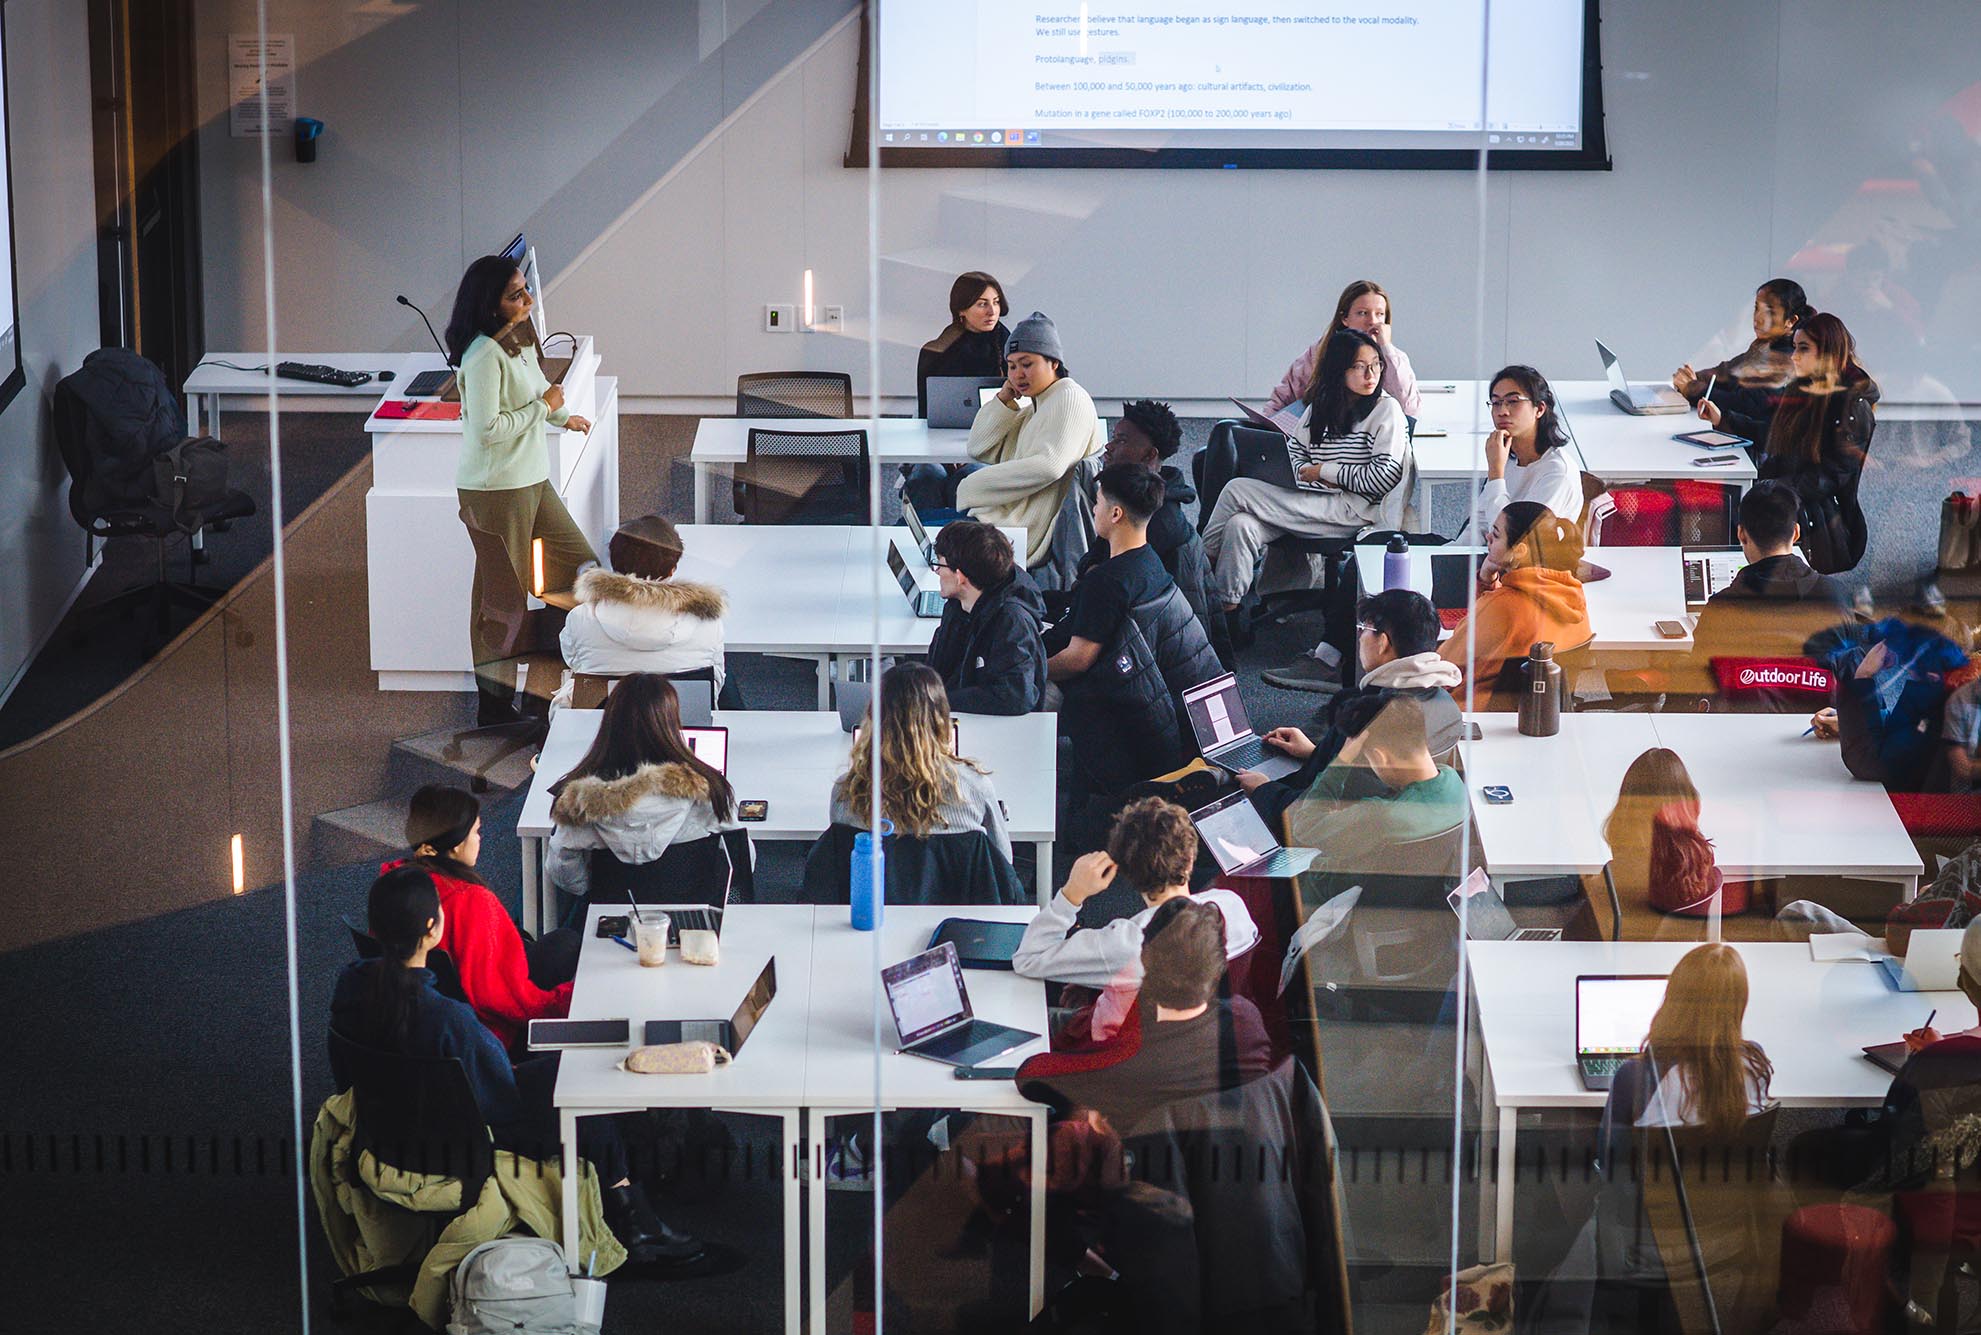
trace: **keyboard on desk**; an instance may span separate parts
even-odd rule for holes
[[[1595,1056],[1585,1055],[1578,1056],[1578,1064],[1581,1076],[1586,1088],[1593,1090],[1610,1088],[1615,1074],[1623,1064],[1632,1059],[1629,1054]]]
[[[285,361],[276,364],[275,373],[278,377],[349,388],[359,387],[373,381],[373,374],[364,371],[341,369],[321,364],[311,364]]]
[[[1219,750],[1212,758],[1217,765],[1230,770],[1239,771],[1254,769],[1263,762],[1281,753],[1269,748],[1260,738],[1254,737],[1233,744],[1227,748]]]
[[[722,910],[713,907],[704,909],[669,909],[669,945],[678,945],[682,931],[706,930],[720,932]]]

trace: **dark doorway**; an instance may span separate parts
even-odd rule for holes
[[[193,0],[89,0],[96,182],[99,220],[98,270],[103,344],[131,347],[159,365],[175,385],[183,381],[204,351],[200,263],[197,127]]]

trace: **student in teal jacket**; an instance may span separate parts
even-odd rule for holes
[[[471,634],[483,724],[513,720],[513,677],[505,680],[498,665],[516,652],[506,641],[504,585],[535,593],[532,540],[543,540],[544,591],[569,590],[581,568],[598,560],[550,482],[546,425],[589,432],[591,422],[566,410],[562,386],[550,384],[539,365],[530,314],[534,302],[517,264],[499,255],[475,259],[463,276],[445,336],[456,364],[462,407],[463,444],[456,480],[462,521],[471,529],[493,537],[507,556],[508,571],[486,569],[479,545],[471,601]]]

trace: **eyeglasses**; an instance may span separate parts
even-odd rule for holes
[[[1357,634],[1373,634],[1382,633],[1381,628],[1373,624],[1369,623],[1358,622],[1355,627]]]
[[[1487,401],[1489,408],[1494,409],[1504,408],[1513,409],[1532,402],[1528,397],[1516,394],[1499,397],[1489,397]]]
[[[931,569],[939,573],[944,571],[957,572],[957,567],[941,559],[935,559],[930,562]]]

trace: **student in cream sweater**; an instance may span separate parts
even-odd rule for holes
[[[1006,345],[1006,382],[995,398],[980,409],[969,434],[968,451],[985,465],[961,480],[956,491],[957,506],[985,524],[1025,527],[1028,540],[1022,562],[1029,570],[1047,561],[1053,529],[1072,482],[1072,471],[1083,459],[1100,454],[1106,442],[1090,395],[1066,375],[1059,335],[1050,318],[1036,311],[1014,329]],[[1016,400],[1028,396],[1031,404],[1020,410]]]

